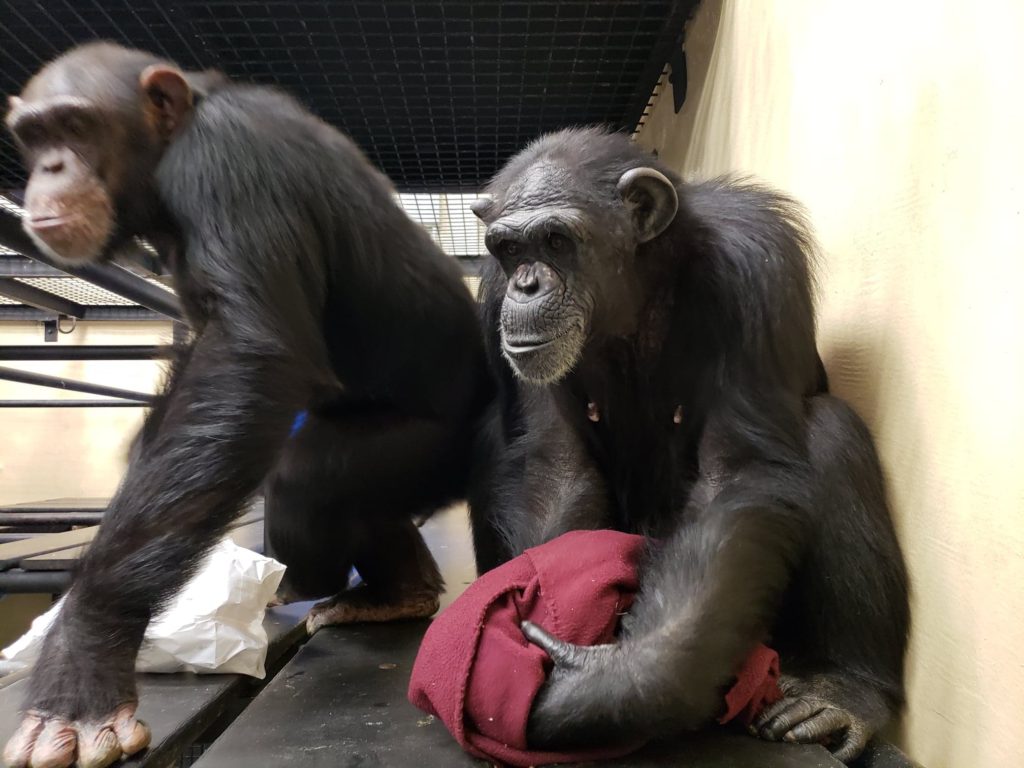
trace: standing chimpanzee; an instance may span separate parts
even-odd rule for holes
[[[289,566],[293,587],[320,594],[342,588],[353,561],[361,568],[368,587],[322,606],[314,623],[420,615],[436,610],[441,577],[409,517],[464,494],[471,424],[492,394],[476,309],[458,268],[396,204],[391,187],[349,140],[276,90],[233,83],[218,75],[185,73],[151,55],[104,43],[74,49],[45,67],[12,102],[7,121],[32,172],[27,189],[25,227],[41,249],[70,264],[101,259],[126,238],[143,234],[167,257],[196,337],[140,434],[129,469],[82,564],[33,672],[24,720],[3,754],[12,766],[104,766],[147,745],[149,732],[136,718],[135,656],[149,618],[177,591],[274,465],[271,542]],[[308,515],[287,522],[277,512],[304,515],[288,500],[313,503]],[[307,423],[285,444],[297,412],[309,411]]]
[[[624,137],[595,130],[572,130],[544,137],[514,157],[490,184],[491,196],[473,207],[487,225],[486,244],[496,261],[483,288],[492,362],[505,370],[489,436],[492,473],[472,493],[475,538],[481,571],[569,529],[610,526],[655,537],[639,595],[615,645],[572,647],[530,623],[522,628],[555,662],[554,672],[533,706],[527,734],[537,748],[565,748],[664,735],[711,721],[740,662],[758,641],[770,642],[782,656],[785,698],[765,712],[753,729],[766,739],[808,742],[827,740],[837,757],[850,761],[902,702],[902,667],[909,622],[906,573],[887,507],[879,463],[867,429],[849,407],[830,395],[816,350],[809,264],[814,244],[797,205],[763,186],[724,180],[688,185]]]

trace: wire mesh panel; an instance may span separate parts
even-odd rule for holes
[[[479,256],[486,252],[484,245],[484,227],[468,207],[478,196],[474,194],[414,193],[403,193],[398,196],[401,205],[412,219],[425,227],[433,239],[445,253],[456,257]]]
[[[562,0],[558,2],[506,2],[502,0],[391,0],[375,2],[261,2],[237,0],[0,0],[0,92],[15,93],[41,64],[76,43],[100,37],[151,50],[189,68],[218,67],[234,77],[287,87],[322,117],[348,132],[403,191],[476,190],[512,152],[540,133],[572,124],[602,123],[629,131],[640,117],[692,0]],[[0,145],[0,188],[21,186],[25,178],[6,135]]]

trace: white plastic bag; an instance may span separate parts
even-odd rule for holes
[[[182,671],[201,673],[236,673],[264,678],[268,639],[262,624],[266,605],[276,591],[285,571],[284,565],[224,539],[215,546],[200,569],[162,613],[151,621],[146,631],[136,665],[137,671],[166,673]],[[29,631],[2,652],[2,657],[13,662],[32,663],[37,658],[43,637],[63,604],[63,598],[48,611],[34,620]]]

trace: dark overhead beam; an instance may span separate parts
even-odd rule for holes
[[[69,278],[70,276],[61,271],[19,255],[0,255],[0,278]]]
[[[40,251],[22,229],[20,217],[5,209],[0,209],[0,243],[13,251],[117,294],[127,299],[175,320],[183,320],[183,314],[176,296],[167,291],[152,284],[121,267],[113,264],[89,264],[78,267],[62,265]]]
[[[117,321],[121,322],[154,321],[169,322],[167,317],[151,310],[134,306],[85,306],[82,321]],[[55,319],[58,315],[53,312],[25,306],[0,305],[0,321],[35,322]]]
[[[0,360],[9,361],[70,360],[152,360],[169,358],[172,353],[172,347],[159,345],[62,345],[53,343],[42,345],[0,345]]]
[[[33,286],[10,278],[0,278],[0,295],[40,309],[81,319],[83,318],[85,309],[81,304],[56,295]]]
[[[0,400],[0,409],[7,408],[17,409],[22,408],[32,409],[37,408],[74,408],[127,407],[149,407],[151,403],[128,400],[93,400],[81,399],[77,400],[29,399],[21,399],[19,400]]]
[[[154,397],[150,394],[85,382],[0,366],[0,379],[14,382],[60,389],[123,399],[143,403],[151,401]]]

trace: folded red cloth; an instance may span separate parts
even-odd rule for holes
[[[621,616],[629,609],[638,588],[637,566],[646,544],[643,537],[605,530],[571,532],[527,552],[476,580],[459,599],[433,621],[424,638],[413,668],[408,697],[415,706],[441,719],[461,746],[474,756],[509,765],[526,767],[558,762],[576,762],[620,756],[638,748],[641,744],[566,753],[530,750],[526,740],[527,719],[534,699],[553,667],[545,651],[527,641],[519,626],[527,619],[568,642],[585,645],[613,642]],[[720,723],[740,716],[748,723],[765,705],[778,699],[778,656],[762,645],[751,654],[740,671],[737,682],[725,697],[725,712]]]

